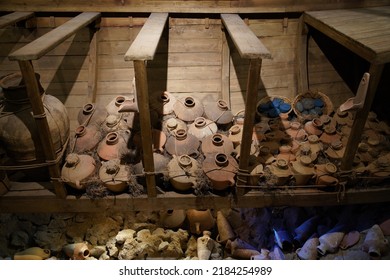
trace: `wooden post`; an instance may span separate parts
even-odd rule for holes
[[[145,61],[141,60],[134,60],[134,65],[135,77],[137,100],[139,110],[140,120],[140,125],[142,142],[143,152],[143,164],[145,173],[146,181],[147,193],[149,197],[157,197],[156,186],[154,170],[153,149],[152,130],[150,117],[149,98],[148,90],[147,73]]]
[[[258,94],[258,85],[259,83],[262,60],[260,59],[251,59],[250,62],[249,69],[246,92],[245,109],[245,115],[243,127],[243,131],[240,154],[245,156],[240,156],[239,167],[239,173],[248,173],[249,162],[249,158],[252,141],[253,125],[255,119],[257,98]],[[245,185],[247,182],[247,176],[238,176],[237,185]],[[244,189],[238,189],[237,194],[241,195],[244,193]]]
[[[384,64],[371,64],[369,71],[370,75],[370,80],[364,106],[361,110],[357,111],[355,116],[351,130],[346,147],[345,153],[341,163],[341,170],[350,170],[359,144],[361,140],[361,136],[364,130],[364,127],[370,110],[374,99],[378,84],[379,84],[384,66]]]
[[[303,15],[302,15],[299,20],[297,38],[297,53],[295,66],[296,68],[296,74],[297,92],[298,94],[306,92],[308,89],[308,77],[307,60],[308,40],[308,36],[306,27],[304,22]]]
[[[222,30],[222,55],[221,64],[222,62],[221,69],[221,95],[220,97],[227,102],[229,108],[231,108],[230,91],[230,51],[227,40],[225,30]]]
[[[99,34],[99,30],[97,30],[93,35],[92,39],[90,43],[89,54],[88,58],[89,62],[88,71],[88,91],[87,102],[95,103],[96,101],[97,84],[98,66],[98,53],[99,37],[98,39]]]
[[[29,60],[24,61],[18,61],[25,84],[32,108],[33,114],[37,127],[39,134],[40,141],[44,154],[46,161],[50,164],[48,167],[49,171],[55,190],[56,195],[61,198],[66,198],[66,190],[62,182],[60,181],[61,175],[59,164],[60,163],[56,163],[56,155],[49,128],[44,108],[41,97],[32,62]]]

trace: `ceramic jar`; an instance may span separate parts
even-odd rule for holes
[[[362,142],[360,143],[359,143],[357,152],[358,152],[357,154],[362,162],[367,165],[368,164],[372,162],[374,158],[373,157],[369,152],[370,148],[370,146],[366,143]]]
[[[343,225],[336,225],[335,227],[330,230],[326,233],[320,236],[319,239],[320,244],[317,246],[317,250],[319,254],[323,256],[327,254],[328,253],[336,253],[339,248],[339,246],[345,234],[345,229]]]
[[[261,255],[261,251],[260,253],[256,248],[239,238],[234,239],[233,241],[229,240],[227,242],[225,248],[230,253],[233,258],[242,259],[246,259],[248,260],[253,258],[254,256]]]
[[[108,115],[101,125],[101,129],[105,132],[104,133],[114,132],[120,130],[130,130],[131,127],[127,124],[127,123],[122,117],[122,115]]]
[[[285,130],[286,134],[290,136],[292,138],[290,139],[296,140],[299,142],[306,141],[308,137],[308,136],[307,132],[303,129],[300,122],[295,122],[297,121],[289,123],[291,124],[289,128]]]
[[[16,252],[13,259],[16,260],[43,260],[49,258],[51,254],[51,251],[48,249],[44,249],[37,247],[31,247],[19,252]]]
[[[206,103],[204,106],[204,113],[206,117],[214,122],[218,125],[228,125],[232,123],[233,121],[233,115],[231,111],[228,106],[227,102],[224,100],[220,99],[215,102],[210,103]]]
[[[386,178],[386,177],[390,176],[390,162],[389,158],[385,156],[381,156],[367,166],[366,166],[364,170],[368,171],[368,173],[372,178],[373,176],[373,181],[378,183],[382,181],[382,179]]]
[[[270,164],[276,160],[276,159],[270,152],[270,148],[267,146],[260,146],[258,150],[258,154],[257,161],[262,164],[265,165],[266,165]]]
[[[319,239],[317,235],[315,234],[312,236],[307,240],[305,242],[302,247],[297,249],[296,252],[297,256],[302,260],[317,260],[318,256],[318,253],[317,248],[319,245]]]
[[[241,144],[243,130],[243,126],[239,125],[233,125],[233,126],[229,128],[228,134],[228,138],[231,140],[234,146],[235,147],[236,147]]]
[[[107,116],[107,112],[105,108],[96,104],[97,103],[88,103],[83,106],[81,110],[79,111],[77,120],[78,120],[79,125],[83,125],[88,126],[86,125],[93,124],[98,126],[103,123]]]
[[[99,144],[97,149],[97,153],[100,159],[107,161],[114,159],[120,159],[128,150],[127,146],[130,135],[130,130],[119,132],[111,132],[107,134],[105,138]]]
[[[380,227],[376,224],[370,228],[367,233],[362,246],[362,250],[366,252],[370,255],[371,258],[375,259],[379,259],[383,253],[389,249],[389,246],[388,241],[385,237]]]
[[[320,139],[321,142],[327,145],[329,145],[333,142],[340,141],[341,139],[341,135],[338,134],[335,127],[331,125],[324,127],[324,132],[321,134]]]
[[[300,185],[306,185],[309,181],[311,179],[314,177],[315,173],[311,158],[308,156],[300,156],[299,160],[291,162],[291,169],[295,180],[295,184],[299,186]]]
[[[314,166],[316,175],[316,185],[319,185],[334,186],[338,184],[338,179],[334,176],[337,171],[337,167],[332,163],[326,163],[324,164],[317,164]]]
[[[345,147],[344,146],[340,140],[336,140],[336,141],[331,142],[329,147],[325,150],[325,153],[330,160],[337,161],[342,159],[344,155],[345,151]]]
[[[156,129],[152,129],[152,147],[154,152],[158,152],[162,153],[164,150],[164,146],[166,147],[168,139],[167,138],[167,137],[163,131]],[[140,149],[142,149],[142,142],[141,133],[139,132],[133,137],[133,141],[136,146]]]
[[[203,117],[197,117],[194,122],[188,126],[188,133],[193,135],[199,139],[200,140],[204,139],[204,138],[217,132],[218,129],[216,124],[212,121]]]
[[[76,260],[83,260],[90,256],[90,251],[86,243],[75,243],[73,244],[68,244],[63,247],[63,250],[66,255],[71,259]]]
[[[39,162],[45,160],[43,149],[40,142],[40,136],[34,119],[31,105],[28,96],[26,86],[20,73],[8,74],[0,80],[0,86],[3,90],[4,100],[0,105],[0,142],[8,157],[17,162],[25,163],[37,161]],[[45,94],[39,80],[39,74],[35,74],[40,92],[45,114],[53,144],[54,150],[58,156],[64,148],[69,138],[70,130],[70,123],[66,109],[63,103],[55,97],[50,95]]]
[[[116,193],[125,191],[128,185],[129,177],[127,170],[125,165],[121,165],[119,159],[112,159],[106,162],[103,162],[99,170],[99,177],[105,187],[109,190]]]
[[[169,179],[172,185],[176,190],[181,191],[186,191],[192,189],[196,185],[197,177],[197,173],[200,169],[200,164],[194,159],[187,155],[176,156],[174,155],[172,160],[168,163],[168,173]]]
[[[159,153],[154,152],[153,154],[154,168],[156,174],[163,174],[167,173],[167,167],[170,160],[169,158]],[[144,173],[143,172],[144,169],[142,161],[134,165],[134,171],[136,175],[140,175]]]
[[[165,145],[165,150],[171,155],[178,155],[176,156],[184,155],[188,155],[192,157],[197,157],[199,153],[198,149],[200,145],[200,141],[194,136],[192,134],[188,134],[184,129],[180,129],[176,131],[174,136],[170,136],[167,140],[167,141]]]
[[[316,233],[316,231],[320,218],[318,215],[316,215],[306,220],[296,228],[294,229],[294,233],[293,242],[295,247],[298,248],[302,246],[312,235]]]
[[[79,190],[82,190],[86,187],[82,184],[95,173],[96,163],[94,158],[88,155],[80,155],[73,153],[71,153],[66,156],[65,163],[62,168],[61,173],[61,177],[63,181],[72,187]]]
[[[266,170],[267,168],[273,177],[274,175],[274,180],[271,181],[276,185],[286,185],[291,178],[293,174],[292,173],[287,160],[285,159],[279,159],[268,165],[266,166]]]
[[[176,102],[176,97],[167,91],[164,91],[164,92],[155,96],[151,103],[151,108],[156,111],[160,115],[168,115],[174,112],[174,106]]]
[[[161,225],[165,228],[174,229],[181,227],[181,226],[184,222],[186,218],[186,211],[182,209],[173,209],[175,210],[169,209],[171,210],[162,210],[159,212],[160,220]]]
[[[223,153],[229,155],[233,153],[234,149],[233,143],[231,141],[227,136],[217,133],[208,136],[202,140],[201,149],[204,154]]]
[[[213,154],[207,154],[202,166],[204,172],[210,181],[213,189],[217,191],[225,190],[235,185],[235,176],[238,170],[238,165],[234,158],[228,154],[220,153],[215,153]]]
[[[213,249],[215,245],[214,240],[211,239],[211,232],[209,231],[203,231],[203,236],[199,237],[197,240],[197,255],[199,260],[208,260],[210,257]]]
[[[202,103],[197,99],[191,96],[187,96],[187,97],[178,98],[173,107],[175,115],[180,119],[186,122],[193,122],[197,117],[201,117],[202,116],[204,112],[204,108]]]
[[[206,230],[210,230],[214,227],[215,223],[215,219],[209,209],[203,209],[199,210],[195,209],[188,209],[186,213],[189,224],[190,229],[190,233],[199,235],[200,234],[204,231]]]
[[[338,108],[332,119],[332,122],[336,127],[341,126],[339,127],[346,126],[351,127],[353,123],[353,120],[352,113],[347,111],[341,112],[339,108]]]
[[[121,106],[125,103],[126,100],[132,100],[123,95],[118,95],[109,102],[105,108],[109,116],[110,115],[116,115],[121,114],[119,111]]]
[[[310,135],[308,138],[308,143],[310,147],[311,154],[316,156],[314,157],[317,158],[318,154],[323,151],[323,145],[320,141],[318,136],[316,135]]]
[[[322,121],[318,118],[314,118],[313,120],[309,121],[304,124],[304,128],[308,135],[315,135],[320,136],[323,132],[323,125]]]
[[[223,211],[217,211],[217,217],[216,222],[217,220],[218,235],[216,239],[217,242],[224,244],[229,240],[232,240],[236,238],[236,235],[232,227],[227,219],[222,212]]]
[[[277,161],[279,159],[284,159],[288,162],[293,161],[295,161],[296,158],[295,154],[291,152],[292,148],[291,146],[287,145],[283,145],[279,147],[279,153],[276,157]]]
[[[183,121],[179,119],[175,118],[170,118],[164,121],[163,122],[162,128],[163,126],[163,132],[168,136],[175,135],[175,132],[180,129],[187,131],[187,124]]]
[[[98,128],[94,125],[85,126],[81,125],[82,126],[78,126],[75,130],[75,141],[73,149],[73,152],[78,153],[82,153],[86,152],[91,151],[96,147],[101,140],[102,134]]]

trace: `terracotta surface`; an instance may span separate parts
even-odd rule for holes
[[[95,148],[101,140],[102,136],[102,134],[96,125],[90,125],[88,126],[80,126],[75,129],[75,141],[74,145],[73,152],[77,153],[81,153],[94,150]]]
[[[227,104],[228,103],[224,100],[220,99],[215,102],[207,103],[204,104],[204,113],[207,118],[213,121],[217,124],[220,125],[224,125],[231,124],[233,121],[233,115]]]
[[[187,155],[176,156],[174,155],[172,160],[168,163],[168,176],[170,181],[172,185],[176,190],[183,191],[189,190],[195,186],[197,181],[197,173],[200,169],[200,164],[194,159]]]
[[[84,189],[85,187],[82,183],[93,175],[95,171],[96,165],[94,158],[88,155],[80,155],[71,153],[66,156],[65,163],[62,168],[61,173],[61,177],[63,181],[72,187],[76,189]]]
[[[232,154],[234,150],[234,147],[232,141],[226,136],[219,133],[215,133],[215,134],[210,135],[205,138],[202,140],[201,149],[204,154],[220,153],[224,153],[228,155]]]
[[[207,154],[202,166],[204,172],[211,182],[212,188],[219,191],[224,190],[235,185],[235,176],[238,169],[238,165],[235,159],[231,156],[226,154],[220,153],[216,153],[212,154]]]
[[[107,134],[105,138],[99,144],[97,149],[97,153],[99,157],[103,160],[109,161],[107,160],[120,159],[128,150],[128,140],[130,136],[130,131],[126,131],[118,132],[111,132]]]
[[[175,136],[170,136],[167,140],[165,147],[165,149],[169,154],[174,155],[184,155],[197,156],[199,153],[198,149],[200,145],[200,141],[194,136],[190,134],[188,134],[185,130],[181,129],[180,129],[176,131]]]
[[[188,126],[188,133],[193,135],[199,139],[200,140],[204,139],[204,138],[217,132],[218,129],[217,124],[210,120],[203,117],[199,117],[195,119],[193,123]]]
[[[78,118],[77,119],[79,124],[82,125],[95,124],[99,125],[103,123],[107,116],[107,110],[102,106],[95,103],[87,103],[81,108],[78,114]]]
[[[127,188],[129,179],[128,173],[125,165],[121,165],[119,159],[113,159],[103,163],[99,170],[99,177],[105,187],[109,190],[113,192],[123,192]]]
[[[197,99],[191,96],[187,96],[185,97],[180,98],[175,102],[174,107],[174,112],[177,117],[182,120],[188,122],[193,122],[197,117],[201,117],[202,116],[204,112],[204,108],[202,103]]]

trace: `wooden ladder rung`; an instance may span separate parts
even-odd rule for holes
[[[95,20],[100,17],[100,13],[94,12],[84,12],[73,18],[67,22],[49,32],[14,52],[9,55],[9,60],[34,60],[38,59],[57,46],[75,33],[82,28],[89,24]]]
[[[34,16],[34,12],[14,12],[0,17],[0,28],[2,28],[27,19]]]
[[[144,60],[153,60],[159,42],[162,35],[165,24],[168,18],[168,13],[151,13],[149,17],[134,41],[129,48],[124,57],[125,61]]]
[[[241,58],[250,59],[259,59],[257,58],[266,59],[270,59],[271,55],[267,48],[263,44],[257,36],[253,32],[237,14],[221,14],[222,21],[240,54]]]

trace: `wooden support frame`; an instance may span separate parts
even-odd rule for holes
[[[16,23],[21,21],[26,20],[34,16],[34,12],[14,12],[0,17],[0,28],[4,28],[5,27]]]
[[[38,86],[32,61],[38,59],[60,44],[79,30],[94,21],[100,17],[100,13],[87,12],[89,13],[82,13],[64,24],[47,33],[41,37],[23,47],[9,55],[9,59],[18,61],[21,72],[25,83],[32,108],[39,135],[45,158],[54,187],[55,193],[59,198],[66,198],[66,190],[61,180],[60,167],[57,161],[53,143],[43,105],[40,95]]]

